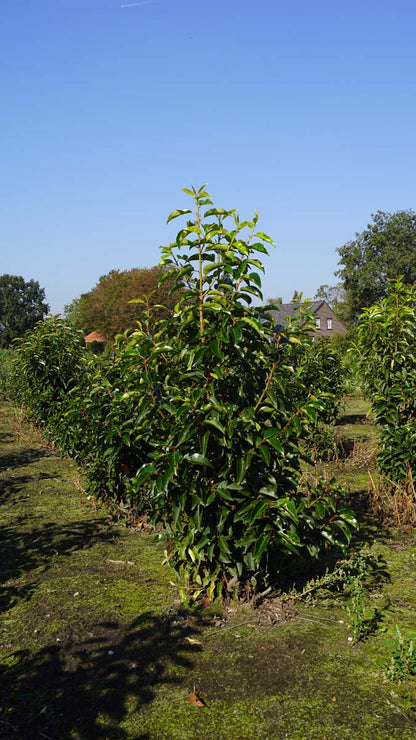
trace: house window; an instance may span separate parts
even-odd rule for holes
[[[327,318],[327,330],[332,330],[332,318]]]
[[[320,318],[316,318],[315,322],[316,330],[320,330],[321,326],[321,322]]]

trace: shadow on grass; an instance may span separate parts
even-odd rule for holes
[[[7,432],[0,432],[0,444],[12,444],[15,440],[15,438],[11,433]]]
[[[88,634],[94,636],[74,644],[70,641],[58,646],[50,645],[31,655],[26,651],[19,651],[13,657],[14,665],[1,665],[0,712],[0,737],[27,740],[44,737],[59,740],[73,739],[116,740],[134,737],[138,740],[146,740],[148,733],[140,734],[139,717],[135,721],[136,734],[127,733],[120,725],[127,716],[140,710],[154,700],[157,687],[181,685],[183,681],[181,668],[188,669],[192,667],[191,656],[201,648],[187,641],[180,621],[172,617],[168,619],[145,613],[120,634],[117,623],[109,622],[90,625]]]
[[[371,425],[375,423],[364,414],[356,413],[358,414],[350,414],[342,415],[336,420],[335,425],[337,426],[341,426],[349,424]]]
[[[27,600],[36,588],[36,583],[28,584],[19,584],[14,582],[26,574],[36,570],[36,577],[50,569],[54,561],[54,556],[69,556],[73,552],[92,548],[95,544],[100,543],[114,542],[116,534],[106,526],[100,518],[84,522],[76,521],[58,525],[53,523],[37,524],[37,519],[32,517],[30,521],[31,529],[27,530],[28,522],[22,516],[15,519],[12,524],[0,527],[0,551],[2,555],[0,566],[0,579],[4,586],[0,595],[0,611],[11,607],[18,598]]]
[[[9,469],[15,469],[21,467],[27,466],[36,461],[42,458],[50,457],[54,455],[54,453],[47,449],[23,448],[22,450],[8,454],[4,454],[0,455],[0,472]]]
[[[17,504],[19,498],[19,494],[24,490],[28,483],[37,483],[43,480],[51,480],[55,476],[44,473],[40,473],[35,475],[15,476],[0,479],[0,505],[3,505],[12,501]],[[29,498],[29,496],[27,495],[23,498]],[[29,492],[25,491],[26,494]]]

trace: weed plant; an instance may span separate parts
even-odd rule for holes
[[[403,636],[397,624],[395,626],[395,637],[389,641],[389,646],[391,650],[390,662],[386,667],[386,677],[393,681],[410,680],[414,686],[416,698],[416,685],[414,680],[416,676],[416,633],[404,635]]]

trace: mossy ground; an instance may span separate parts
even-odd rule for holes
[[[111,520],[105,511],[89,503],[76,483],[78,474],[73,465],[37,443],[17,440],[13,432],[13,410],[5,404],[0,407],[0,524],[2,595],[0,717],[0,738],[71,740],[119,739],[132,740],[231,740],[258,738],[301,740],[409,740],[416,737],[416,721],[411,683],[395,684],[386,681],[383,670],[391,651],[387,639],[397,622],[404,633],[414,629],[416,539],[412,531],[396,531],[376,526],[363,507],[366,471],[347,462],[334,465],[329,472],[348,479],[351,501],[359,500],[363,524],[357,546],[367,541],[373,552],[382,557],[387,579],[378,583],[367,596],[366,607],[381,606],[378,627],[369,638],[352,645],[341,601],[317,599],[311,603],[272,599],[257,610],[246,607],[232,607],[216,617],[213,609],[189,614],[180,608],[169,570],[161,565],[163,550],[150,533],[132,529]],[[197,707],[188,700],[194,688],[207,706]]]

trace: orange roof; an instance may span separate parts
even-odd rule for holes
[[[107,341],[107,337],[103,334],[98,331],[93,331],[84,337],[84,339],[85,343],[89,343],[98,342],[104,343]]]

